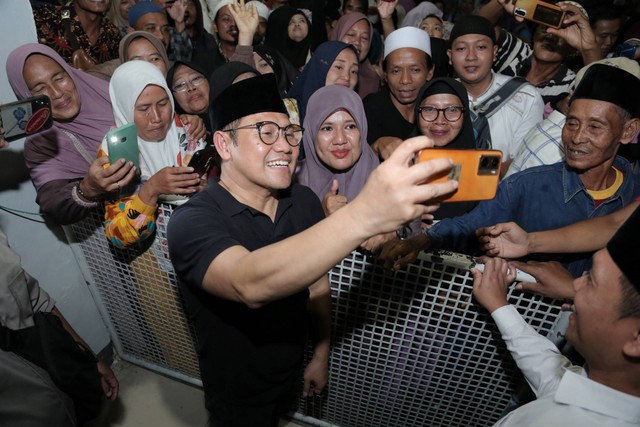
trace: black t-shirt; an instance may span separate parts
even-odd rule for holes
[[[384,88],[380,91],[369,95],[364,98],[363,103],[368,124],[368,134],[367,139],[369,144],[373,144],[378,138],[385,136],[391,136],[406,139],[411,135],[414,129],[414,124],[407,121],[396,108],[391,100],[391,95],[388,89]]]
[[[202,289],[202,281],[211,262],[223,251],[233,246],[240,245],[251,251],[285,239],[304,230],[324,218],[319,200],[311,190],[295,183],[289,190],[282,190],[274,223],[268,216],[239,202],[216,182],[174,212],[168,226],[169,251],[173,265],[180,279],[180,287],[196,330],[202,379],[207,400],[212,398],[236,404],[262,405],[271,403],[291,394],[291,388],[301,381],[299,375],[306,338],[308,289],[257,309],[250,308],[245,305],[213,296]]]

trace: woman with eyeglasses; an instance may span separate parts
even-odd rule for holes
[[[209,82],[201,68],[194,64],[182,61],[176,61],[167,74],[167,84],[171,91],[176,104],[176,112],[197,115],[201,117],[205,123],[209,136],[211,131],[208,115],[209,103]]]
[[[459,149],[475,149],[475,137],[469,111],[468,96],[465,87],[455,79],[442,77],[434,79],[425,84],[418,95],[415,109],[416,124],[415,135],[426,135],[434,141],[434,148]],[[434,213],[434,219],[440,219],[460,215],[472,209],[477,204],[473,202],[452,202],[441,204],[440,208]]]

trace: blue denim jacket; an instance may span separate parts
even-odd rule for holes
[[[541,231],[557,228],[590,218],[607,215],[627,205],[640,196],[640,176],[632,172],[630,164],[623,157],[616,157],[613,165],[624,173],[624,182],[613,197],[596,207],[594,200],[587,192],[577,173],[568,168],[564,161],[555,164],[530,168],[505,178],[499,185],[495,199],[479,203],[477,207],[468,213],[454,218],[444,219],[425,231],[430,241],[429,249],[444,249],[461,252],[468,251],[475,246],[475,230],[480,227],[488,226],[503,222],[514,221],[528,232]],[[571,273],[576,277],[590,267],[590,254],[581,254],[568,258],[562,258]]]

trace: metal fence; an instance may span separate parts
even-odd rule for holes
[[[320,425],[335,425],[345,427],[488,426],[497,420],[523,381],[490,317],[472,298],[472,279],[467,267],[473,262],[468,257],[449,253],[423,254],[417,263],[406,270],[389,275],[372,258],[354,251],[330,272],[333,312],[329,387],[323,397],[300,399],[296,417]],[[200,384],[193,328],[186,318],[175,275],[167,254],[166,225],[174,208],[170,205],[161,205],[155,239],[146,246],[125,251],[112,248],[106,240],[99,213],[67,229],[73,247],[110,329],[117,352],[124,359],[193,384]],[[532,326],[543,334],[557,334],[556,325],[560,310],[553,301],[512,291],[508,297]]]

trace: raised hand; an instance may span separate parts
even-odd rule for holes
[[[338,180],[333,180],[332,186],[323,199],[322,206],[326,216],[330,215],[347,204],[348,201],[346,197],[342,195],[338,195]]]
[[[229,5],[229,10],[234,19],[239,32],[238,39],[238,45],[252,46],[253,42],[253,37],[257,30],[259,23],[259,16],[257,10],[253,4],[246,6],[244,0],[237,0]]]
[[[563,39],[571,46],[577,49],[582,53],[585,64],[601,59],[601,53],[596,41],[595,35],[592,30],[588,20],[579,8],[574,5],[561,2],[557,5],[566,12],[561,29],[548,28],[547,32]]]
[[[383,0],[377,0],[376,5],[379,15],[381,19],[387,19],[391,17],[398,3],[398,0],[389,1]]]

